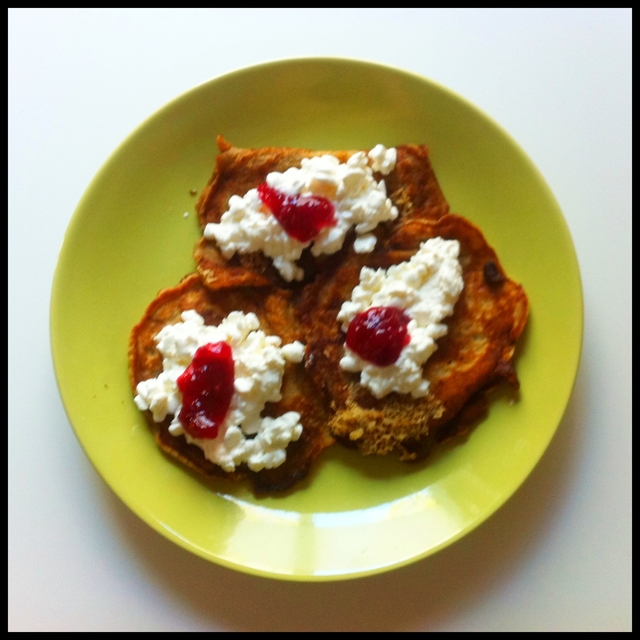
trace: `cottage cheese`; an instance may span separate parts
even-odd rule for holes
[[[274,336],[268,336],[261,330],[257,316],[252,313],[233,312],[217,326],[205,326],[203,318],[195,311],[189,310],[182,313],[182,322],[164,327],[156,337],[157,347],[163,357],[163,372],[157,377],[137,384],[135,402],[140,410],[151,410],[154,421],[161,422],[171,413],[174,417],[169,429],[173,436],[182,436],[203,450],[206,458],[222,467],[226,471],[234,471],[237,465],[246,462],[252,471],[277,467],[286,460],[286,446],[300,437],[302,430],[299,412],[288,412],[276,418],[260,417],[266,402],[279,402],[285,362],[301,362],[304,354],[304,345],[297,341],[281,347],[281,338]],[[182,404],[182,396],[177,384],[177,379],[191,363],[197,349],[208,343],[226,341],[232,348],[235,370],[234,392],[228,413],[215,439],[195,439],[184,431],[178,417]]]
[[[342,330],[346,333],[350,323],[357,314],[377,306],[394,306],[403,310],[411,319],[407,326],[410,342],[402,351],[397,361],[392,366],[378,367],[361,358],[345,345],[345,354],[339,363],[343,370],[361,373],[360,382],[378,399],[392,392],[409,393],[416,398],[427,394],[430,382],[422,377],[422,366],[437,348],[436,340],[447,333],[447,326],[441,322],[453,313],[454,306],[463,288],[462,270],[458,260],[459,242],[455,240],[447,240],[437,237],[422,243],[419,250],[410,260],[391,267],[387,270],[364,267],[361,271],[359,285],[353,289],[351,300],[344,302],[337,317],[342,324]]]
[[[379,144],[369,151],[368,156],[370,160],[373,171],[379,172],[384,175],[388,175],[395,167],[397,159],[397,152],[395,148],[388,149],[381,144]]]
[[[334,204],[336,224],[323,229],[312,241],[303,243],[289,236],[261,200],[256,189],[249,190],[244,196],[234,195],[229,200],[228,209],[222,216],[220,222],[207,224],[204,230],[204,237],[216,241],[224,257],[229,259],[236,253],[249,253],[261,251],[272,260],[275,267],[286,281],[301,280],[304,276],[303,270],[295,264],[305,248],[311,246],[311,253],[316,256],[335,253],[341,249],[348,232],[353,225],[356,233],[355,250],[364,253],[372,251],[377,241],[372,232],[380,222],[396,219],[398,211],[387,196],[384,180],[376,181],[373,176],[374,170],[386,175],[395,167],[396,151],[377,144],[368,154],[357,152],[345,163],[340,163],[336,157],[328,155],[302,159],[301,168],[290,168],[283,173],[273,172],[267,175],[266,181],[269,186],[290,195],[314,195],[326,197]]]

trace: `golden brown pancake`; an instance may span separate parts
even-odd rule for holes
[[[507,277],[494,251],[487,243],[479,229],[462,217],[448,214],[434,221],[418,215],[403,224],[371,254],[348,253],[342,262],[324,273],[304,290],[299,308],[307,346],[306,367],[317,386],[325,392],[331,416],[329,426],[335,437],[355,447],[363,454],[385,454],[396,450],[403,460],[419,459],[427,454],[432,443],[452,431],[451,422],[454,418],[467,422],[482,412],[484,405],[482,392],[501,380],[519,385],[512,361],[516,342],[525,327],[528,311],[528,301],[522,287]],[[347,373],[340,368],[339,362],[344,353],[345,336],[336,318],[343,302],[350,299],[353,288],[358,285],[361,267],[384,268],[410,259],[423,241],[438,236],[459,241],[464,288],[454,308],[454,314],[447,319],[448,333],[437,341],[438,348],[423,366],[423,376],[431,382],[428,396],[416,399],[407,394],[392,393],[378,400],[359,384],[359,373]]]
[[[132,330],[129,349],[130,382],[135,394],[137,383],[159,375],[162,371],[162,357],[156,347],[155,336],[166,325],[179,322],[183,311],[192,309],[198,312],[208,325],[217,325],[232,311],[254,312],[266,334],[281,336],[283,345],[303,338],[291,299],[291,292],[271,287],[255,288],[227,288],[214,292],[203,285],[196,273],[186,277],[177,287],[163,290],[149,306],[142,319]],[[206,475],[237,480],[250,478],[257,493],[286,489],[305,476],[322,450],[333,442],[327,427],[329,418],[324,402],[305,371],[304,364],[286,363],[281,401],[267,404],[264,415],[276,417],[290,411],[300,412],[303,429],[301,437],[287,446],[285,463],[276,468],[252,472],[243,464],[230,474],[205,458],[202,450],[181,436],[175,437],[168,432],[171,416],[161,423],[154,423],[149,410],[144,412],[161,449],[190,468]]]
[[[243,149],[234,147],[219,135],[217,142],[220,151],[212,177],[200,196],[196,206],[199,222],[202,229],[209,223],[218,223],[228,207],[229,198],[234,195],[244,196],[246,192],[264,182],[269,172],[283,172],[292,167],[300,167],[302,159],[327,154],[333,155],[344,163],[356,151],[313,151],[305,149],[268,147],[257,149]],[[429,159],[427,147],[420,145],[398,145],[396,167],[388,176],[374,173],[375,180],[384,178],[388,195],[399,210],[397,221],[380,224],[375,233],[378,238],[384,237],[409,221],[417,219],[435,220],[448,212],[449,207],[441,191]],[[207,286],[213,289],[238,286],[292,286],[282,279],[268,258],[261,253],[237,254],[228,261],[221,255],[215,241],[202,238],[196,245],[194,253],[198,272]],[[341,259],[341,255],[312,257],[307,249],[299,262],[305,272],[305,283],[313,280],[318,273]]]

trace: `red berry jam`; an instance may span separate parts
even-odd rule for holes
[[[335,208],[331,201],[321,196],[311,195],[288,195],[262,182],[258,187],[258,195],[284,229],[288,235],[301,242],[306,243],[313,239],[325,228],[335,225]]]
[[[410,319],[400,308],[390,306],[372,307],[361,313],[357,314],[348,327],[346,345],[360,357],[377,366],[384,367],[394,364],[399,357],[402,350],[411,341],[407,328]]]
[[[178,418],[186,432],[195,438],[214,439],[218,434],[219,428],[228,412],[234,390],[234,364],[231,347],[225,342],[205,344],[197,350],[192,362],[176,381],[183,397],[183,404]]]

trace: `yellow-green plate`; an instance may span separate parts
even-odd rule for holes
[[[237,71],[198,86],[165,106],[138,127],[112,154],[87,188],[69,224],[54,280],[51,307],[51,341],[57,379],[68,417],[84,450],[105,481],[136,514],[167,538],[204,558],[251,574],[296,580],[327,580],[367,575],[400,566],[438,551],[473,529],[509,498],[538,462],[561,420],[577,371],[582,339],[582,293],[577,259],[562,213],[540,174],[518,145],[493,121],[461,97],[427,79],[389,67],[344,59],[305,59],[274,62]],[[336,445],[326,451],[309,477],[286,495],[256,499],[245,485],[202,481],[162,456],[133,400],[128,381],[127,352],[129,331],[161,288],[172,286],[193,269],[192,248],[199,234],[191,190],[201,191],[214,167],[217,133],[239,146],[299,146],[324,149],[358,148],[405,143],[426,143],[444,192],[453,210],[479,224],[511,277],[522,283],[530,299],[531,315],[518,352],[517,368],[521,384],[520,399],[497,396],[489,414],[462,445],[444,450],[426,464],[406,465],[392,459],[365,459]]]

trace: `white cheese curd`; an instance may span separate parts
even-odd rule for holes
[[[207,326],[196,311],[188,310],[181,313],[182,322],[165,326],[155,337],[158,349],[163,357],[163,372],[157,377],[138,383],[135,403],[140,410],[150,410],[155,422],[162,422],[170,413],[174,417],[169,429],[174,437],[184,435],[187,441],[201,448],[206,458],[228,471],[233,471],[239,464],[246,462],[252,471],[280,466],[286,458],[285,450],[289,442],[298,440],[303,429],[298,412],[288,412],[276,418],[259,416],[267,402],[279,402],[285,362],[301,362],[304,355],[304,345],[298,341],[281,347],[281,339],[276,336],[268,336],[261,330],[257,315],[234,311],[217,326]],[[177,379],[190,364],[198,348],[206,344],[226,341],[232,348],[235,372],[234,392],[228,413],[215,439],[195,439],[185,432],[178,418],[182,405],[182,395],[177,385]]]
[[[360,274],[360,284],[353,289],[351,300],[344,302],[337,317],[345,334],[356,315],[372,307],[385,306],[394,306],[403,310],[410,320],[407,326],[410,343],[403,348],[397,361],[390,366],[379,367],[361,358],[345,345],[345,354],[339,363],[342,369],[352,372],[361,372],[360,382],[378,399],[393,391],[404,394],[409,393],[416,398],[427,394],[430,382],[422,377],[422,366],[437,348],[436,340],[447,333],[447,326],[441,322],[453,313],[454,306],[463,288],[462,269],[458,259],[460,242],[436,237],[422,243],[418,252],[408,261],[390,267],[386,270],[363,267]]]
[[[304,276],[302,269],[295,264],[305,248],[311,246],[311,253],[316,256],[335,253],[341,249],[348,232],[353,225],[356,233],[355,250],[364,253],[372,251],[377,240],[371,233],[379,223],[397,218],[398,211],[386,194],[386,186],[383,180],[376,182],[367,155],[358,151],[342,164],[332,154],[302,159],[300,168],[290,168],[283,173],[273,172],[267,175],[266,181],[269,186],[289,195],[317,195],[328,199],[334,204],[336,224],[325,228],[311,241],[303,243],[289,236],[259,197],[257,189],[250,189],[244,196],[234,195],[229,199],[228,210],[223,214],[219,223],[210,223],[205,226],[204,237],[216,241],[224,257],[229,259],[236,253],[249,253],[261,251],[272,260],[275,267],[286,281],[301,280]],[[377,145],[368,155],[375,169],[386,175],[395,167],[396,150]]]
[[[397,152],[395,148],[388,149],[381,144],[379,144],[369,151],[368,156],[371,161],[371,164],[373,171],[379,172],[387,176],[394,168],[397,160]]]

